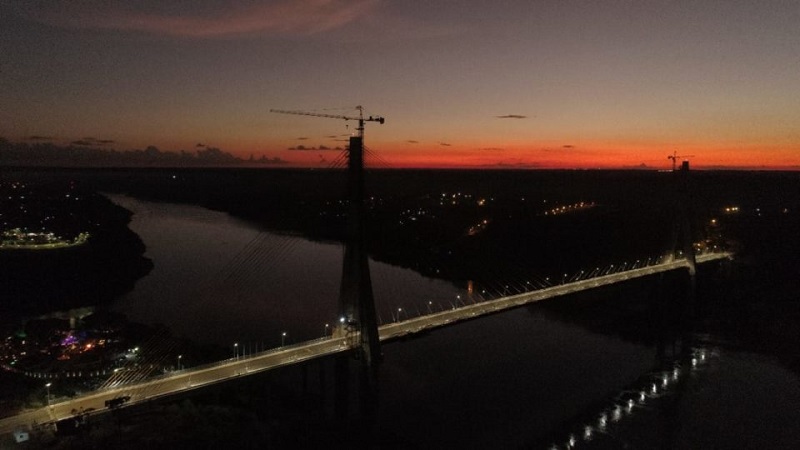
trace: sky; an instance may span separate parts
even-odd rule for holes
[[[378,166],[407,167],[563,168],[670,168],[669,155],[686,156],[696,168],[735,168],[800,169],[800,3],[796,0],[551,0],[441,0],[426,2],[414,0],[144,0],[0,1],[0,136],[13,141],[49,141],[62,144],[84,139],[122,150],[154,145],[163,150],[193,150],[199,142],[242,156],[279,158],[291,165],[317,167],[330,163],[356,128],[354,121],[271,113],[270,108],[354,117],[360,104],[367,115],[384,116],[386,123],[367,122],[365,140]]]

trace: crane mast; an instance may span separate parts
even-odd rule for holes
[[[321,113],[308,112],[304,111],[288,110],[270,109],[270,112],[284,114],[303,115],[307,116],[328,118],[341,119],[348,121],[350,120],[354,120],[358,121],[358,129],[357,127],[358,136],[363,138],[364,132],[364,122],[377,122],[381,124],[385,122],[385,118],[378,116],[369,116],[365,118],[363,114],[363,107],[359,105],[354,108],[358,110],[358,116],[356,117],[341,115],[336,115]]]

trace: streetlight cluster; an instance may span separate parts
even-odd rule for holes
[[[480,287],[468,288],[465,299],[462,292],[445,301],[437,301],[427,300],[422,311],[422,307],[417,306],[417,316],[428,315],[444,311],[444,305],[450,304],[448,308],[453,309],[478,303],[526,293],[538,290],[582,282],[596,278],[622,274],[626,272],[671,263],[678,259],[683,258],[683,252],[679,252],[675,255],[663,255],[655,257],[642,258],[588,269],[581,269],[571,274],[563,271],[560,276],[539,278],[535,277],[525,280],[504,280],[504,282],[486,282]],[[391,322],[396,323],[411,318],[407,308],[400,306],[390,310]],[[378,318],[380,325],[385,323],[379,313]],[[714,247],[698,254],[716,251]],[[327,337],[327,325],[324,333]]]

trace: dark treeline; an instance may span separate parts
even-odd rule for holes
[[[739,249],[747,233],[733,233],[736,220],[784,220],[800,209],[800,185],[797,172],[693,172],[689,196],[679,199],[673,174],[650,171],[498,171],[374,170],[367,173],[369,244],[373,258],[414,269],[426,275],[453,280],[514,278],[517,271],[559,276],[600,265],[662,255],[672,244],[678,204],[685,203],[690,212],[695,242],[715,237],[717,243],[736,247],[747,255],[759,241]],[[150,200],[197,204],[248,219],[272,231],[302,235],[313,239],[342,241],[346,220],[345,181],[344,171],[297,169],[267,170],[235,168],[196,169],[57,170],[39,171],[41,176],[84,180],[98,190],[124,193]],[[554,216],[543,215],[550,208],[590,201],[594,206],[583,211]],[[472,235],[467,230],[487,219],[487,225]],[[724,207],[740,206],[737,214],[725,214]],[[711,218],[718,218],[717,227],[709,227]]]

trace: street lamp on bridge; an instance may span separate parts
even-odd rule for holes
[[[45,384],[46,389],[46,393],[47,397],[46,398],[47,402],[47,406],[50,406],[51,402],[50,391],[51,382],[49,382]]]
[[[235,342],[233,346],[234,348],[234,358],[237,359],[238,359],[238,342]]]
[[[283,331],[281,335],[281,346],[282,348],[285,344],[285,339],[287,335],[287,332]]]

